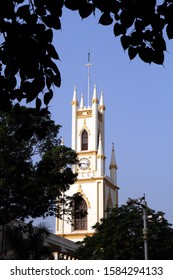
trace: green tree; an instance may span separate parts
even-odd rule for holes
[[[43,224],[39,224],[38,226],[34,227],[33,227],[31,222],[29,223],[24,225],[20,224],[8,227],[7,230],[7,239],[10,245],[11,249],[15,250],[12,256],[13,259],[25,260],[30,259],[35,260],[39,260],[54,259],[50,246],[49,246],[45,242],[45,238],[49,236],[50,233],[47,227]]]
[[[74,205],[76,205],[80,196],[76,195],[72,197],[66,197],[65,192],[75,180],[77,175],[73,173],[71,168],[73,164],[77,163],[76,153],[71,149],[60,144],[57,135],[59,128],[50,118],[43,116],[30,114],[28,118],[28,108],[21,108],[21,113],[20,117],[24,119],[30,118],[28,121],[28,130],[31,128],[32,133],[28,135],[28,140],[21,138],[21,129],[23,132],[23,127],[20,122],[19,118],[15,118],[13,114],[1,113],[0,116],[0,224],[5,224],[14,219],[24,219],[28,217],[36,218],[43,216],[54,215],[61,218],[65,211],[71,215],[75,212]],[[38,162],[32,160],[34,155],[39,156]],[[44,126],[44,134],[42,129]]]
[[[28,103],[34,100],[36,109],[39,113],[42,107],[47,107],[53,96],[53,86],[59,87],[61,83],[61,76],[57,65],[55,61],[59,60],[58,54],[53,44],[53,30],[61,30],[61,17],[63,14],[63,8],[65,7],[73,11],[78,11],[80,17],[84,19],[92,14],[98,17],[98,22],[105,26],[113,24],[113,32],[115,36],[120,36],[121,43],[124,50],[127,50],[131,60],[138,56],[145,62],[150,63],[163,64],[166,50],[166,39],[173,39],[173,25],[172,21],[173,5],[173,0],[90,0],[1,0],[0,3],[0,69],[0,109],[6,112],[14,108],[14,113],[18,115],[18,106],[23,99]]]
[[[81,247],[78,252],[79,259],[92,259],[99,260],[97,259],[112,260],[116,259],[119,260],[140,260],[144,259],[143,233],[142,228],[143,230],[142,209],[138,206],[134,206],[122,205],[121,207],[113,209],[113,210],[106,219],[103,219],[93,227],[96,232],[92,237],[86,237],[81,244]],[[168,259],[173,260],[173,229],[166,219],[162,218],[160,221],[160,212],[155,212],[154,210],[148,209],[148,215],[152,215],[152,219],[148,220],[148,249],[149,259]]]

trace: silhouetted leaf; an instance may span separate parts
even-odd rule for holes
[[[129,28],[130,27],[131,27],[135,19],[135,16],[133,12],[131,11],[132,12],[127,11],[129,10],[123,9],[120,15],[121,24]]]
[[[143,21],[138,19],[137,18],[134,25],[136,29],[136,31],[142,31],[144,29],[145,25]]]
[[[42,19],[45,24],[50,28],[53,28],[53,23],[52,16],[50,15],[45,15],[47,16],[43,16]]]
[[[44,98],[44,104],[47,105],[48,105],[53,96],[53,93],[51,89],[50,91],[45,93]]]
[[[102,14],[99,20],[99,23],[106,26],[112,24],[113,22],[113,18],[109,15],[111,14],[106,12]]]
[[[52,18],[53,28],[57,30],[61,29],[61,23],[59,17],[56,16],[56,13]]]
[[[136,56],[138,52],[138,49],[134,47],[130,46],[128,49],[128,53],[130,60],[134,59]]]
[[[138,52],[139,53],[139,57],[145,62],[147,63],[151,63],[153,60],[153,50],[151,48],[147,47],[145,48],[140,48]]]
[[[17,11],[16,14],[18,16],[22,19],[26,20],[27,21],[30,16],[30,14],[29,5],[22,5],[24,6],[20,6]]]
[[[132,32],[131,35],[131,45],[136,46],[138,46],[143,40],[142,35],[143,37],[143,33],[139,31],[138,32],[136,31],[137,32]]]
[[[44,87],[45,87],[45,83],[44,76],[41,74],[39,74],[38,77],[35,78],[32,82],[33,91],[37,93],[37,94],[43,91]]]
[[[55,85],[55,86],[60,87],[61,83],[61,79],[60,72],[58,73],[60,74],[54,75],[53,81]]]
[[[169,39],[173,39],[173,22],[171,23],[169,23],[166,28],[167,35]]]
[[[152,46],[155,50],[166,51],[166,43],[162,36],[158,35],[159,36],[155,36],[155,38],[152,43]]]
[[[144,33],[143,31],[143,38],[149,42],[152,42],[153,41],[153,37],[154,35],[152,30],[147,29]]]
[[[117,36],[122,35],[120,34],[125,34],[126,28],[120,24],[118,23],[117,22],[114,26],[114,35]]]
[[[120,38],[122,46],[125,51],[129,46],[130,44],[130,36],[123,35],[122,37],[121,35],[121,40]]]
[[[73,10],[78,10],[80,5],[80,0],[65,0],[65,5],[68,9]]]
[[[36,100],[36,109],[39,110],[40,110],[42,102],[41,103],[41,99],[37,97]]]
[[[93,11],[93,7],[94,9],[93,4],[88,3],[84,3],[86,4],[80,6],[79,11],[79,13],[82,18],[87,18]]]
[[[155,51],[153,57],[153,62],[159,65],[163,65],[164,59],[164,52],[162,51]]]
[[[49,29],[45,31],[45,35],[48,42],[51,43],[53,39],[53,33],[52,29]]]
[[[48,44],[47,47],[48,54],[53,58],[55,59],[59,59],[59,57],[55,49],[55,48],[52,44]]]

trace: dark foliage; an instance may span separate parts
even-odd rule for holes
[[[20,117],[22,118],[25,124],[29,124],[25,129],[29,136],[25,140],[21,137],[24,127],[21,123],[21,119],[14,117],[13,112],[9,114],[0,113],[0,224],[5,224],[14,219],[24,219],[28,217],[36,218],[42,216],[55,215],[61,218],[65,211],[71,215],[74,210],[75,201],[79,201],[80,196],[76,195],[72,197],[67,197],[64,193],[75,180],[77,175],[72,172],[71,166],[77,162],[76,153],[71,149],[61,145],[59,140],[57,139],[57,135],[59,128],[48,116],[44,116],[29,114],[30,109],[21,107]],[[33,162],[33,156],[38,156],[39,162]],[[42,129],[44,126],[44,134]]]
[[[142,215],[143,217],[142,209],[136,206],[130,206],[122,205],[121,207],[113,209],[108,218],[102,220],[93,227],[97,232],[91,237],[86,237],[81,244],[82,246],[78,252],[79,259],[93,259],[97,260],[101,259],[106,260],[140,260],[144,259],[143,229],[143,224]],[[173,260],[173,229],[166,219],[160,217],[161,212],[155,212],[154,210],[148,209],[148,215],[152,215],[152,219],[148,220],[148,249],[149,259],[166,260]]]
[[[49,245],[45,243],[45,238],[49,236],[50,233],[47,227],[43,224],[38,225],[37,227],[33,227],[32,222],[31,222],[27,224],[9,225],[7,227],[7,233],[6,231],[7,236],[6,237],[10,245],[10,248],[14,250],[14,253],[12,257],[13,259],[24,260],[43,260],[54,259],[54,257],[51,249]]]
[[[167,49],[166,42],[166,38],[173,39],[173,24],[172,20],[173,8],[173,0],[165,0],[161,1],[155,0],[60,0],[22,0],[1,0],[0,3],[0,99],[0,110],[7,112],[18,105],[23,99],[27,102],[35,101],[35,109],[39,112],[41,108],[47,107],[53,96],[53,86],[59,87],[61,83],[61,77],[56,61],[59,60],[59,56],[53,44],[53,31],[61,29],[61,17],[63,13],[63,6],[73,11],[78,11],[80,17],[84,19],[91,15],[96,15],[96,11],[99,11],[99,17],[98,22],[105,26],[113,24],[113,32],[115,36],[120,36],[120,38],[123,49],[128,51],[129,58],[132,60],[137,56],[146,63],[155,63],[161,65],[164,63],[164,54]]]

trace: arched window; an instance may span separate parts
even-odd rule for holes
[[[85,129],[82,133],[81,140],[81,150],[88,150],[88,134],[86,130]]]
[[[75,218],[74,221],[74,230],[87,230],[87,215],[86,215],[82,218]],[[79,206],[79,210],[82,210],[86,212],[87,214],[87,205],[84,199],[83,198]]]

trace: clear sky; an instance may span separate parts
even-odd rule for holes
[[[87,105],[87,67],[85,67],[88,57],[88,51],[90,50],[92,62],[90,83],[91,85],[91,97],[94,85],[96,82],[98,97],[103,90],[106,109],[105,134],[106,138],[106,163],[108,168],[110,161],[112,141],[115,143],[116,159],[118,167],[119,205],[126,203],[127,197],[136,198],[141,197],[145,193],[149,207],[156,210],[160,210],[166,213],[166,217],[170,223],[173,223],[173,43],[169,41],[169,47],[165,60],[164,67],[152,64],[148,65],[137,58],[131,62],[126,52],[121,47],[120,39],[113,36],[113,26],[105,27],[98,24],[98,17],[91,16],[83,21],[77,13],[65,9],[62,19],[62,31],[56,31],[54,43],[61,60],[57,64],[60,70],[62,79],[62,84],[60,89],[55,89],[54,97],[50,106],[50,111],[55,122],[62,125],[59,135],[63,136],[66,146],[71,146],[71,102],[73,94],[74,85],[76,85],[78,97],[83,93],[85,97],[85,105]],[[107,175],[109,175],[109,170],[107,167]]]

